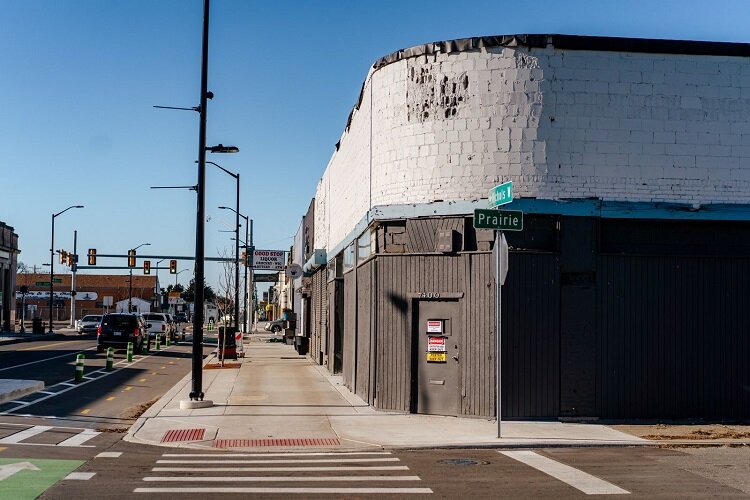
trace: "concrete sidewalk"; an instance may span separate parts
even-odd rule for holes
[[[341,377],[329,375],[325,369],[298,355],[291,346],[261,341],[267,337],[253,335],[253,341],[245,344],[247,357],[239,360],[236,368],[204,369],[203,385],[206,398],[214,402],[213,408],[180,410],[180,400],[187,400],[191,387],[191,375],[187,376],[148,410],[132,427],[125,439],[129,441],[180,447],[263,451],[305,449],[313,448],[345,451],[380,448],[455,447],[476,446],[523,447],[558,446],[625,446],[647,444],[651,442],[601,425],[552,422],[503,422],[503,439],[496,438],[497,426],[492,420],[395,413],[375,410],[343,386]],[[163,442],[179,430],[193,430],[191,440]],[[208,367],[216,365],[216,359],[208,359]]]

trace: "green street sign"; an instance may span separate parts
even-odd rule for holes
[[[473,221],[474,228],[479,229],[488,229],[508,231],[519,231],[523,230],[523,211],[502,210],[480,209],[475,209]]]
[[[513,196],[512,180],[500,185],[496,186],[489,191],[489,206],[492,208],[512,202]]]
[[[36,287],[41,287],[46,286],[48,287],[52,284],[48,281],[44,282],[42,281],[38,281],[34,283]]]
[[[62,279],[60,278],[53,278],[52,282],[53,281],[55,283],[62,283]]]

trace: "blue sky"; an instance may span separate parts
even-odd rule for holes
[[[0,0],[0,192],[2,196],[0,218],[19,233],[22,263],[39,266],[49,261],[50,215],[78,203],[86,206],[57,217],[55,248],[73,249],[73,230],[78,230],[79,255],[94,246],[101,253],[126,253],[127,249],[150,241],[139,253],[192,256],[195,242],[195,195],[187,190],[150,190],[148,186],[196,184],[198,113],[153,109],[153,105],[195,107],[199,102],[202,0]],[[370,65],[378,58],[398,49],[433,41],[474,36],[520,33],[555,33],[750,42],[748,1],[496,1],[294,1],[212,0],[208,88],[217,96],[209,103],[207,143],[236,144],[242,151],[236,155],[214,155],[208,158],[242,175],[241,211],[255,219],[255,243],[258,248],[287,249],[341,133]],[[231,251],[232,213],[216,209],[220,205],[234,206],[235,179],[208,165],[207,182],[206,256]],[[217,283],[219,266],[207,265],[208,283]],[[100,265],[125,265],[117,261],[100,259]],[[180,270],[193,264],[181,261]],[[179,275],[185,283],[190,272]]]

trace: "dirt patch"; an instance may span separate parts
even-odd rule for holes
[[[125,433],[128,431],[128,427],[122,427],[120,428],[97,428],[96,431],[104,433]]]
[[[689,441],[706,441],[715,440],[738,441],[750,441],[750,425],[701,424],[689,425],[656,424],[654,425],[613,425],[614,429],[631,434],[644,439],[662,441],[680,440]]]
[[[240,368],[241,364],[239,363],[224,363],[224,367],[219,364],[208,364],[204,366],[204,369],[221,369]]]
[[[156,402],[158,401],[158,398],[149,401],[145,403],[140,404],[130,411],[130,413],[126,414],[125,418],[134,419],[138,418]]]

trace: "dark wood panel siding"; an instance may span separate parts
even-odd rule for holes
[[[373,294],[372,285],[372,260],[357,268],[357,316],[356,321],[357,327],[356,331],[357,341],[356,394],[368,402],[372,402],[372,396],[370,392],[370,384],[371,371],[371,333],[371,319],[374,311],[372,307],[371,298]]]
[[[464,302],[465,344],[462,349],[463,356],[462,369],[462,412],[467,415],[475,415],[492,416],[495,412],[495,303],[493,263],[491,254],[466,254],[463,258],[467,280],[466,294]]]
[[[376,360],[378,396],[376,403],[378,407],[406,411],[410,411],[411,395],[411,358],[413,297],[421,292],[444,293],[465,292],[465,268],[464,257],[457,255],[419,255],[415,256],[377,256],[377,295],[376,299],[378,314],[376,321],[377,330],[373,341],[377,344],[378,356]],[[464,332],[461,352],[466,352],[471,333]]]
[[[745,258],[709,257],[599,256],[598,275],[600,373],[597,390],[600,416],[616,418],[672,418],[699,417],[716,419],[747,418],[750,413],[750,330],[750,260]]]
[[[356,334],[357,297],[356,282],[356,272],[352,271],[344,274],[344,331],[343,335],[344,339],[343,360],[343,377],[344,385],[353,392],[355,391],[357,341]]]
[[[502,333],[503,415],[512,418],[541,418],[558,416],[560,400],[560,306],[559,261],[558,255],[515,252],[510,252],[508,277],[502,290]],[[494,353],[494,337],[491,345]],[[494,392],[492,397],[494,413]]]
[[[465,218],[460,217],[456,218],[431,218],[407,219],[406,224],[406,253],[427,253],[436,251],[436,236],[438,231],[452,229],[462,236],[465,231]],[[455,250],[459,250],[464,247],[462,245]]]

